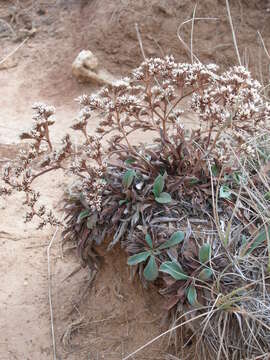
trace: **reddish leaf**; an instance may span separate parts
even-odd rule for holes
[[[198,251],[195,241],[191,239],[189,239],[188,242],[185,242],[183,251],[182,253],[184,258],[189,259],[189,260],[193,258],[193,259],[197,257],[198,253]]]
[[[177,296],[178,296],[180,300],[181,298],[181,302],[183,302],[185,298],[185,289],[184,287],[180,287],[177,292]]]
[[[125,209],[125,208],[122,207],[118,209],[112,218],[111,221],[112,224],[116,224],[120,219]]]
[[[179,301],[179,299],[180,299],[178,295],[174,295],[170,296],[166,302],[163,307],[164,307],[164,309],[168,311],[174,307]]]
[[[167,287],[171,286],[176,283],[176,280],[174,279],[170,276],[164,276],[163,279]]]

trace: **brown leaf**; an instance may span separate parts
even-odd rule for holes
[[[169,310],[173,308],[180,300],[182,304],[183,303],[185,299],[185,291],[184,284],[177,290],[177,294],[175,295],[170,296],[167,298],[167,302],[164,305],[164,309]]]
[[[116,224],[120,219],[125,209],[126,208],[120,207],[116,212],[112,218],[111,221],[112,224]]]
[[[163,278],[164,281],[167,287],[169,287],[173,285],[173,284],[177,281],[170,276],[166,276],[166,274]]]
[[[238,209],[235,213],[236,217],[240,220],[249,232],[249,233],[251,236],[258,231],[257,226],[252,223],[251,223],[249,219],[247,219],[245,215],[243,210],[242,209]]]
[[[183,248],[182,254],[184,258],[188,259],[188,260],[199,257],[198,256],[198,250],[195,241],[193,239],[189,238],[188,241],[185,241]]]
[[[180,299],[183,301],[184,301],[186,290],[185,292],[185,287],[181,286],[183,287],[180,287],[177,291],[177,295],[179,298]]]
[[[174,307],[179,301],[179,296],[177,295],[173,295],[172,297],[171,295],[163,306],[164,309],[168,311]]]

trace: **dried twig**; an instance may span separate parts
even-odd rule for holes
[[[29,39],[29,37],[26,38],[11,52],[1,60],[0,61],[0,65],[1,65],[16,53]]]

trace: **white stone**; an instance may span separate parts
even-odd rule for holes
[[[113,76],[108,72],[104,69],[98,69],[99,62],[97,57],[89,50],[82,50],[78,55],[74,61],[72,65],[72,72],[75,77],[80,81],[85,82],[92,82],[97,83],[101,85],[110,84],[115,80]]]

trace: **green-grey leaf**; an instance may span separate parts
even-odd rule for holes
[[[243,246],[247,244],[247,239],[246,235],[242,234],[241,237],[241,246]]]
[[[151,255],[147,265],[145,268],[143,273],[146,280],[150,281],[154,281],[158,276],[158,267],[156,263],[155,257],[152,255]]]
[[[249,254],[258,247],[264,242],[268,239],[267,238],[266,231],[264,230],[263,229],[255,239],[252,244],[252,245],[249,246],[249,244],[246,245],[246,251],[245,249],[244,254],[248,255]],[[270,237],[270,225],[268,228],[268,234]]]
[[[124,161],[126,162],[123,162],[127,165],[129,165],[135,163],[136,160],[132,158],[130,158]]]
[[[97,213],[96,213],[92,214],[92,215],[88,217],[87,222],[87,227],[88,229],[92,229],[96,226],[97,220],[98,218]]]
[[[219,196],[221,198],[227,199],[231,199],[231,191],[227,185],[224,185],[220,187]]]
[[[143,252],[133,255],[129,257],[127,262],[129,266],[130,265],[135,265],[146,260],[150,255],[150,252],[146,251],[144,252]]]
[[[153,244],[150,234],[147,233],[145,237],[145,239],[150,248],[153,249]]]
[[[240,184],[241,180],[241,174],[238,172],[234,172],[233,174],[233,178],[237,184]]]
[[[78,218],[78,222],[82,221],[83,219],[88,217],[90,214],[89,210],[87,209],[85,210],[84,210],[79,214]]]
[[[197,306],[198,304],[197,297],[197,293],[196,289],[194,285],[190,285],[188,288],[187,293],[187,297],[188,301],[191,306]]]
[[[155,196],[155,198],[160,196],[160,195],[162,192],[164,188],[165,180],[164,182],[164,177],[162,175],[158,175],[154,182],[153,188],[153,192]]]
[[[134,170],[130,169],[126,171],[123,177],[122,183],[125,188],[129,188],[129,187],[132,183],[136,174]]]
[[[123,199],[119,201],[119,204],[120,206],[129,202],[128,201],[127,199]]]
[[[196,178],[192,178],[189,183],[191,185],[195,185],[199,183],[199,180]]]
[[[184,240],[185,234],[181,231],[177,231],[171,235],[170,239],[165,242],[158,247],[158,249],[162,250],[163,249],[169,248],[178,244]]]
[[[264,198],[267,200],[270,200],[270,191],[269,191],[264,194]]]
[[[202,245],[199,251],[199,259],[202,264],[205,263],[209,261],[211,256],[211,248],[210,244],[206,244]]]
[[[162,263],[160,267],[160,271],[167,273],[177,280],[185,280],[189,277],[183,272],[183,270],[181,266],[178,262],[174,261],[165,261],[167,262]]]
[[[206,281],[210,279],[213,273],[211,269],[210,268],[206,268],[202,270],[201,271],[198,276],[198,280],[199,279],[203,281]]]
[[[169,193],[163,192],[157,197],[155,197],[155,199],[158,203],[162,204],[166,204],[171,202],[172,200],[171,195]]]
[[[219,172],[218,167],[216,165],[212,165],[211,169],[212,173],[215,177],[217,177]]]

